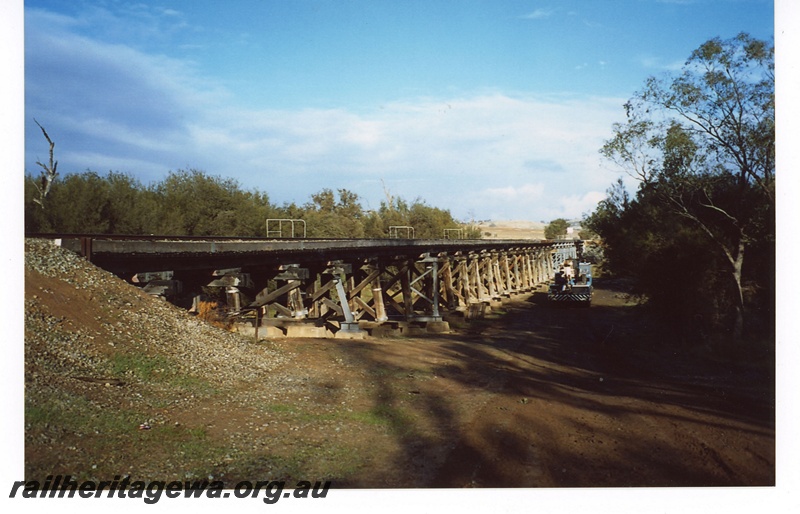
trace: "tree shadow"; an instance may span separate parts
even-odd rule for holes
[[[550,308],[543,293],[536,293],[526,301],[511,301],[504,306],[509,313],[471,333],[431,337],[431,352],[438,356],[426,369],[441,382],[454,384],[463,395],[455,399],[447,387],[416,391],[414,404],[402,401],[405,392],[383,376],[388,362],[366,342],[342,346],[350,358],[370,374],[370,380],[377,384],[373,397],[374,411],[385,418],[394,438],[403,449],[393,465],[397,472],[388,487],[538,487],[774,485],[775,384],[768,374],[741,377],[735,368],[726,369],[662,351],[649,351],[646,343],[639,353],[620,343],[619,333],[641,329],[641,320],[628,317],[629,308],[599,304],[588,309]],[[749,472],[730,462],[728,454],[703,437],[709,431],[721,432],[757,462]],[[477,410],[465,419],[457,402],[471,396]],[[395,373],[416,373],[419,366],[396,367]],[[346,482],[347,487],[364,487],[356,480]],[[583,419],[601,419],[602,423],[588,423]],[[528,404],[544,409],[535,411]]]

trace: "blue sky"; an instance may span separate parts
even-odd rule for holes
[[[546,220],[590,211],[620,172],[601,162],[597,151],[622,115],[622,104],[649,76],[676,69],[702,41],[743,31],[765,40],[773,34],[773,2],[757,0],[500,1],[462,2],[233,1],[134,2],[26,1],[24,31],[22,0],[0,0],[0,62],[11,72],[0,78],[0,152],[3,162],[0,185],[6,191],[21,190],[20,168],[36,173],[36,158],[46,158],[47,147],[32,119],[37,117],[54,137],[61,171],[126,171],[146,181],[162,179],[170,170],[191,167],[238,179],[243,185],[268,192],[273,202],[305,201],[322,187],[349,188],[375,208],[383,197],[382,184],[409,200],[420,197],[461,217]],[[800,111],[794,99],[800,89],[800,70],[794,48],[800,48],[800,1],[778,0],[778,170],[790,169],[800,162]],[[778,461],[779,487],[736,494],[704,490],[688,494],[647,490],[647,497],[613,493],[614,511],[639,512],[643,502],[685,506],[688,513],[711,501],[731,512],[762,504],[766,510],[797,498],[798,471],[795,458]],[[20,479],[23,459],[23,344],[10,344],[3,362],[3,391],[10,422],[2,424],[5,484]],[[11,291],[22,291],[21,235],[21,194],[5,195],[6,269],[10,269]],[[778,364],[799,361],[788,321],[796,317],[797,301],[790,281],[778,281]],[[552,498],[489,495],[490,505],[512,511],[533,501],[547,513],[571,503],[602,505],[611,498],[602,490],[597,497],[572,492]],[[799,236],[796,223],[779,223],[778,277],[792,272]],[[778,220],[797,220],[798,178],[782,173],[778,193]],[[9,340],[22,341],[23,305],[18,294],[5,294],[1,305]],[[778,434],[797,433],[797,408],[784,402],[777,415]],[[779,366],[776,385],[786,397],[798,389],[797,374]],[[796,438],[778,437],[781,455],[797,455]]]
[[[394,195],[450,210],[459,219],[524,219],[536,221],[578,217],[592,210],[621,172],[600,158],[598,150],[611,135],[611,123],[622,120],[622,105],[650,76],[678,69],[695,47],[715,36],[729,38],[743,31],[765,40],[773,37],[773,2],[766,0],[534,0],[436,1],[322,0],[206,1],[29,0],[25,2],[25,170],[37,174],[36,160],[47,157],[47,145],[32,118],[43,124],[55,142],[61,172],[125,171],[147,183],[163,178],[171,170],[194,168],[240,181],[243,187],[268,192],[272,203],[305,202],[322,187],[349,189],[359,195],[365,208],[378,208],[386,188]]]

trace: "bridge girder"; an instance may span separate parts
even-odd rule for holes
[[[358,335],[379,325],[403,324],[427,325],[441,332],[445,313],[462,312],[466,318],[479,316],[491,305],[511,296],[532,292],[538,285],[549,282],[564,259],[576,257],[580,241],[395,240],[301,241],[139,241],[98,239],[82,241],[61,241],[62,245],[87,254],[98,265],[122,276],[171,269],[177,273],[207,273],[213,276],[212,284],[225,283],[231,315],[256,327],[279,327],[285,334],[310,334],[290,327],[313,327],[317,334]],[[252,291],[227,283],[250,284]]]

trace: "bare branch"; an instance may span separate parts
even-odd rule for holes
[[[41,185],[35,184],[39,197],[33,200],[44,209],[44,200],[49,193],[53,183],[57,175],[57,168],[58,162],[54,160],[54,148],[55,144],[50,137],[43,126],[34,118],[34,121],[41,130],[45,138],[49,144],[49,163],[46,165],[39,161],[35,163],[42,168],[40,179]]]

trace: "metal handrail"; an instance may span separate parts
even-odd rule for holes
[[[306,238],[306,221],[299,219],[273,219],[266,219],[266,237],[283,237],[283,223],[289,223],[291,227],[291,238],[297,237],[295,234],[295,223],[299,224],[302,223],[303,233],[302,238]],[[278,230],[270,230],[270,222],[278,222]]]
[[[406,239],[411,239],[415,238],[415,234],[414,227],[408,226],[389,226],[389,238],[399,238],[399,230],[406,230]]]

